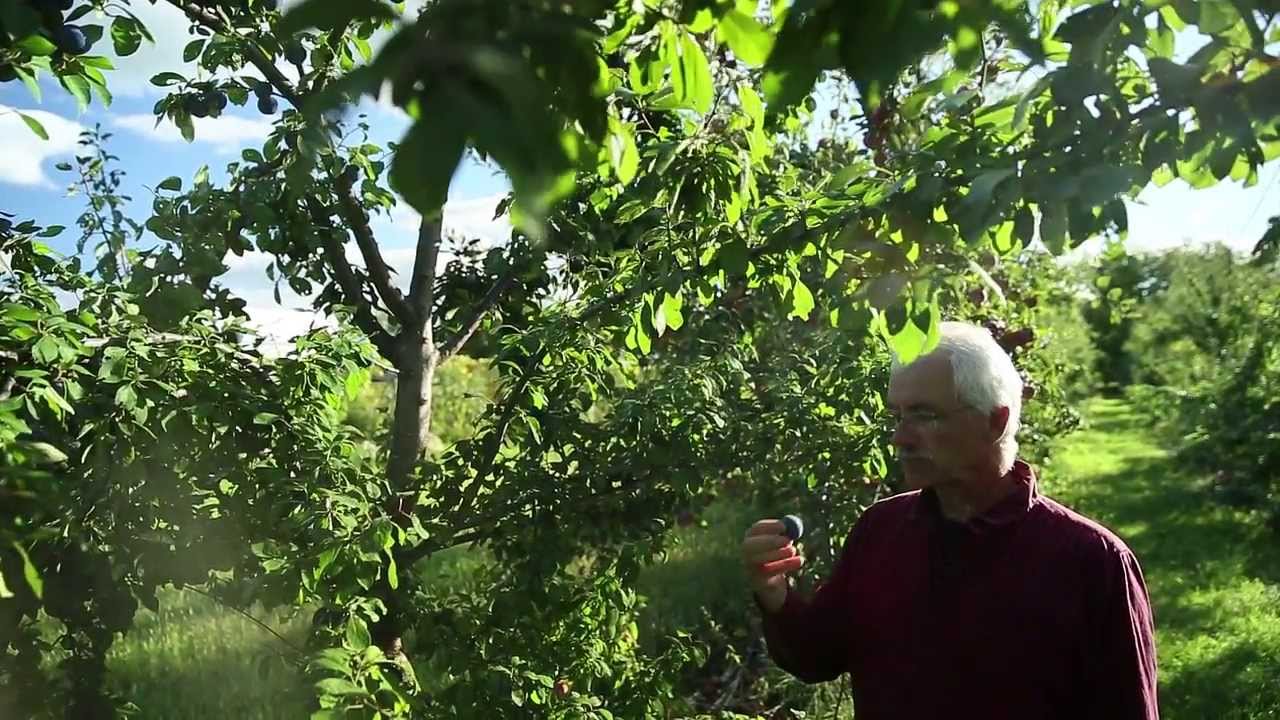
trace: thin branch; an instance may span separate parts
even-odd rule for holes
[[[497,280],[482,299],[473,307],[471,316],[464,322],[456,335],[440,348],[442,361],[456,354],[476,332],[488,311],[492,308],[515,281],[517,274],[513,271],[509,271]]]
[[[457,526],[455,534],[440,544],[427,540],[396,555],[396,559],[399,564],[411,564],[434,552],[439,552],[465,543],[482,541],[494,538],[502,529],[510,526],[506,520],[529,508],[527,504],[514,507],[508,506],[498,511],[486,513]],[[622,482],[619,486],[598,492],[586,497],[576,498],[573,502],[578,509],[588,504],[615,497],[653,478],[647,474]]]
[[[223,606],[236,612],[267,631],[300,657],[306,657],[307,653],[295,645],[275,630],[263,622],[259,620],[244,610],[228,603],[220,598],[192,585],[185,585],[186,588],[194,591],[217,602]]]
[[[441,218],[424,216],[420,223],[418,241],[410,286],[410,305],[417,318],[424,324],[424,338],[428,344],[434,345],[433,326],[431,314],[435,301],[435,289],[436,269],[442,237]]]
[[[379,296],[394,316],[405,326],[413,325],[417,318],[402,294],[392,281],[388,267],[381,254],[365,214],[353,192],[353,172],[348,169],[337,177],[338,196],[343,216],[351,227],[366,265],[366,269]]]
[[[328,232],[323,233],[324,254],[330,266],[348,304],[355,308],[355,323],[366,333],[383,356],[394,362],[395,357],[394,344],[391,337],[373,315],[369,302],[365,299],[361,290],[361,282],[355,275],[345,256],[343,248],[332,231],[335,229],[326,210],[318,201],[308,197],[306,201],[314,221]]]

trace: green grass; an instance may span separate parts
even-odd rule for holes
[[[1186,472],[1152,433],[1148,420],[1123,402],[1099,400],[1085,406],[1086,427],[1057,443],[1051,464],[1041,469],[1042,492],[1109,526],[1136,552],[1148,583],[1156,621],[1161,710],[1165,720],[1217,719],[1244,720],[1280,719],[1280,540],[1245,511],[1211,503],[1206,479]],[[219,717],[266,719],[306,717],[305,684],[279,657],[283,644],[248,620],[193,593],[165,592],[160,615],[142,611],[136,628],[118,643],[109,658],[112,682],[143,709],[140,717],[168,720]],[[641,619],[643,648],[652,649],[664,634],[676,628],[714,632],[710,617],[726,638],[741,639],[754,621],[736,551],[743,531],[760,513],[723,497],[701,514],[702,525],[677,530],[678,542],[665,563],[645,569],[638,588],[648,602]],[[432,559],[428,575],[440,581],[460,581],[482,560],[474,554],[457,550]],[[302,643],[308,619],[258,610],[254,613],[295,643]],[[810,717],[829,718],[842,686],[831,682],[813,692]],[[806,696],[773,670],[765,681],[792,696]],[[847,696],[840,717],[850,717]]]
[[[159,591],[160,611],[140,610],[135,619],[135,626],[114,645],[108,657],[108,674],[114,690],[140,707],[139,717],[161,720],[191,720],[213,718],[241,718],[248,720],[308,717],[306,689],[299,672],[283,658],[290,652],[289,647],[250,620],[197,593],[170,589]],[[249,612],[298,647],[304,643],[310,617],[306,613],[290,618],[284,611],[266,612],[258,608]]]
[[[1187,472],[1149,430],[1146,418],[1119,401],[1096,400],[1084,412],[1089,426],[1060,442],[1053,464],[1043,470],[1042,489],[1046,494],[1103,523],[1117,533],[1137,555],[1147,581],[1156,627],[1159,689],[1162,717],[1173,720],[1199,718],[1247,719],[1280,718],[1280,539],[1246,511],[1217,504],[1209,500],[1208,479]]]

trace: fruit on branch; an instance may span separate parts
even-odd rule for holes
[[[12,65],[5,64],[0,66],[0,82],[8,82],[17,78],[16,70]]]
[[[81,55],[87,52],[91,46],[91,44],[81,28],[75,25],[64,25],[54,31],[55,44],[62,52],[72,55]]]
[[[183,107],[186,112],[193,117],[202,118],[208,116],[207,105],[203,97],[197,94],[185,95],[183,101]]]
[[[300,65],[306,60],[307,54],[305,49],[300,43],[295,41],[287,46],[285,50],[285,56],[288,61],[296,65]]]
[[[218,114],[225,110],[228,103],[228,97],[223,93],[214,89],[209,89],[203,93],[202,98],[205,104],[206,112],[211,115]]]
[[[274,97],[268,96],[259,96],[257,103],[258,110],[263,114],[268,115],[274,114],[278,109],[278,102]]]

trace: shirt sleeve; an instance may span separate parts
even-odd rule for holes
[[[1088,658],[1090,687],[1084,688],[1084,694],[1093,707],[1083,717],[1123,720],[1158,720],[1156,661],[1153,616],[1142,570],[1135,556],[1127,549],[1110,555],[1102,584],[1092,651]]]
[[[852,626],[849,601],[854,557],[864,530],[865,512],[846,539],[830,578],[818,584],[811,595],[806,596],[794,588],[789,589],[784,605],[775,612],[766,611],[756,594],[752,594],[762,615],[763,630],[770,657],[781,668],[804,682],[815,683],[833,680],[848,669]]]

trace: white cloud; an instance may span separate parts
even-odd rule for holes
[[[223,115],[218,118],[194,118],[195,141],[213,144],[220,152],[236,152],[247,143],[263,143],[274,127],[269,120],[254,120],[232,115]],[[155,116],[144,114],[127,114],[111,118],[113,125],[140,135],[163,142],[185,142],[178,128],[164,120],[157,127]]]
[[[54,188],[56,184],[45,174],[43,164],[48,159],[74,152],[79,135],[85,129],[78,123],[46,111],[36,110],[20,110],[37,121],[44,127],[50,138],[46,141],[35,135],[18,115],[19,110],[5,105],[0,105],[0,137],[7,138],[4,151],[0,156],[0,182],[31,186]]]
[[[507,214],[494,220],[494,212],[498,203],[506,196],[502,192],[463,200],[451,199],[446,203],[444,211],[444,228],[446,233],[452,233],[468,238],[480,238],[485,246],[503,244],[509,239],[512,228]],[[396,227],[413,232],[416,236],[421,217],[409,204],[401,199],[391,214],[391,222]]]

